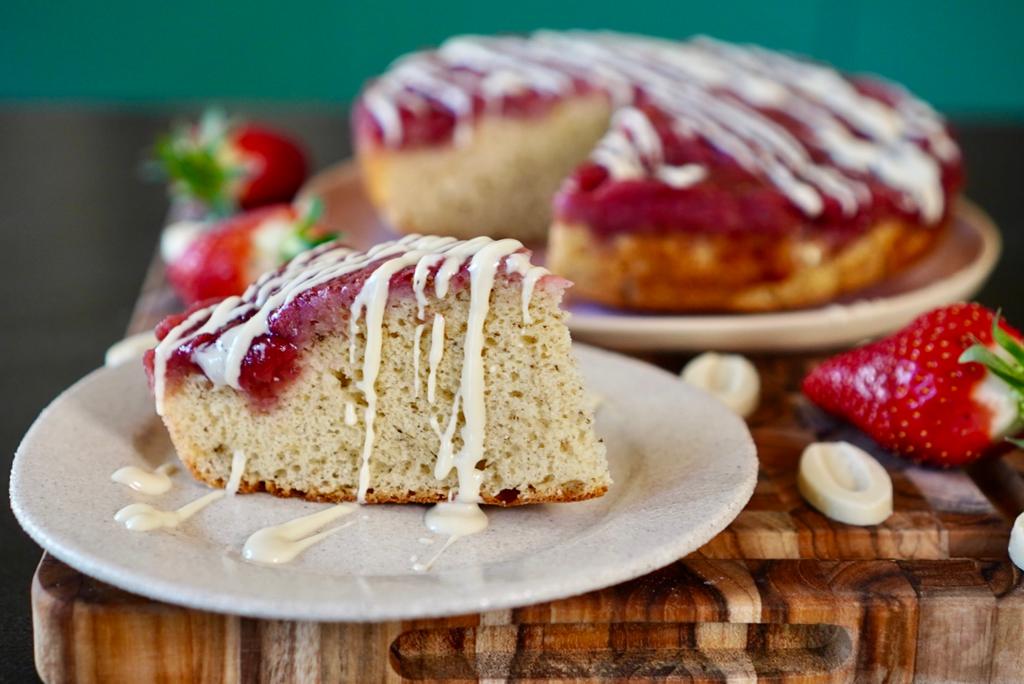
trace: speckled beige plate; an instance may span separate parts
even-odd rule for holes
[[[896,330],[918,314],[944,304],[969,298],[976,293],[995,266],[1002,246],[998,229],[981,209],[964,199],[956,207],[953,222],[926,256],[897,276],[819,308],[764,314],[680,315],[634,314],[580,302],[570,303],[570,327],[576,339],[625,350],[673,351],[807,351],[847,346]],[[342,162],[313,178],[303,193],[320,195],[325,201],[327,221],[346,232],[346,239],[361,249],[398,235],[378,218],[363,190],[357,167],[351,162]],[[543,249],[535,249],[539,259],[543,260]]]
[[[146,498],[108,480],[117,467],[132,464],[154,467],[173,458],[173,450],[154,412],[143,372],[137,364],[97,370],[65,392],[40,415],[17,451],[11,478],[12,508],[25,530],[50,553],[87,574],[127,590],[159,600],[210,610],[270,618],[363,621],[439,616],[522,605],[582,593],[640,576],[694,551],[724,528],[750,499],[758,466],[754,446],[745,424],[717,402],[656,367],[578,344],[576,350],[589,389],[604,399],[598,411],[598,431],[607,444],[614,485],[604,497],[589,502],[488,510],[492,525],[483,533],[457,541],[427,574],[412,571],[412,556],[431,556],[444,541],[429,534],[422,523],[423,506],[372,506],[354,514],[355,524],[335,534],[288,566],[270,567],[246,563],[239,556],[243,541],[255,530],[318,510],[325,506],[259,494],[219,500],[174,531],[130,533],[113,520],[114,512],[136,500],[172,509],[208,491],[180,471],[169,494]]]

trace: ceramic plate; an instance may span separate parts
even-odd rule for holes
[[[434,554],[445,540],[429,534],[422,522],[425,506],[369,506],[349,518],[355,522],[285,566],[261,566],[242,561],[239,549],[253,531],[322,509],[324,505],[257,494],[219,500],[173,531],[129,532],[113,520],[114,512],[134,501],[147,501],[170,510],[208,492],[185,473],[177,473],[170,493],[147,498],[109,480],[111,472],[123,465],[156,466],[175,458],[166,433],[155,415],[142,369],[135,364],[95,371],[61,395],[38,418],[16,453],[11,482],[12,508],[21,523],[34,540],[59,559],[100,580],[147,597],[207,610],[278,619],[369,621],[449,615],[521,605],[573,595],[631,579],[668,564],[703,545],[732,520],[752,495],[757,469],[755,449],[745,424],[708,396],[651,365],[584,346],[575,348],[589,389],[602,397],[596,428],[606,442],[614,484],[603,498],[586,502],[487,510],[492,524],[483,533],[453,543],[428,573],[412,570],[413,556],[423,559]]]
[[[625,350],[672,351],[806,351],[846,346],[896,330],[918,314],[946,303],[970,298],[979,290],[997,262],[1001,247],[1000,233],[984,212],[970,202],[962,201],[957,205],[952,225],[945,230],[933,250],[907,270],[888,280],[819,308],[767,314],[657,315],[631,314],[585,303],[570,303],[570,327],[576,339]],[[304,193],[323,197],[327,222],[344,230],[347,241],[360,248],[397,237],[397,233],[380,221],[363,190],[357,167],[351,162],[343,162],[312,179]],[[542,260],[542,248],[535,251]]]

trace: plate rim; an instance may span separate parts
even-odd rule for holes
[[[731,488],[735,495],[711,520],[704,519],[685,544],[670,539],[655,546],[639,563],[622,568],[606,566],[582,583],[564,578],[537,591],[526,588],[504,594],[498,599],[481,603],[404,611],[390,609],[352,614],[336,608],[324,610],[333,604],[324,601],[318,609],[290,611],[287,606],[274,610],[272,602],[261,598],[239,608],[235,597],[210,590],[183,592],[180,583],[146,576],[143,571],[128,568],[106,560],[82,542],[57,539],[34,519],[30,504],[25,506],[22,479],[28,450],[36,434],[46,428],[46,418],[83,385],[97,381],[97,376],[125,371],[123,366],[112,368],[100,367],[87,374],[62,392],[42,410],[19,444],[12,465],[9,486],[11,508],[20,526],[43,550],[86,575],[126,591],[158,601],[204,611],[264,619],[363,623],[432,618],[513,608],[566,598],[602,589],[634,579],[671,564],[705,544],[729,525],[750,500],[757,482],[758,464],[757,449],[746,423],[717,402],[701,402],[715,404],[713,410],[737,424],[739,474],[744,476]],[[651,364],[617,353],[574,342],[572,346],[583,354],[641,368],[645,371],[675,377],[672,373]],[[704,394],[701,390],[687,386],[687,391]]]

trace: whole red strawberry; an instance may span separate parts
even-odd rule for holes
[[[206,113],[198,124],[183,126],[158,141],[155,151],[156,159],[164,174],[171,182],[171,193],[197,200],[205,205],[216,215],[227,215],[239,208],[248,209],[292,200],[307,176],[308,165],[305,152],[292,140],[283,134],[268,127],[255,124],[236,124],[229,121],[218,110]]]
[[[178,294],[186,303],[241,294],[247,286],[265,272],[275,268],[300,252],[338,236],[318,223],[321,209],[320,203],[315,201],[300,209],[292,205],[277,205],[247,212],[214,224],[189,242],[179,254],[170,255],[166,276]]]
[[[829,359],[808,375],[803,382],[803,392],[819,406],[850,421],[887,449],[914,460],[947,467],[963,465],[1006,446],[1006,437],[1016,434],[1024,427],[1024,353],[1020,333],[1000,320],[997,314],[976,303],[959,303],[924,314],[894,335]]]

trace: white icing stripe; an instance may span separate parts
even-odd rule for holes
[[[472,98],[483,99],[485,111],[496,111],[506,97],[528,90],[555,97],[571,96],[580,80],[606,93],[616,107],[611,128],[592,152],[592,161],[605,167],[614,179],[655,178],[679,188],[701,182],[706,174],[674,172],[663,156],[662,137],[646,112],[657,109],[677,136],[703,139],[734,158],[741,166],[770,182],[807,216],[816,217],[824,210],[824,197],[835,198],[846,215],[852,215],[872,197],[863,177],[868,175],[900,193],[907,209],[918,212],[926,223],[937,223],[946,208],[939,160],[954,161],[959,154],[940,117],[928,105],[895,86],[886,86],[899,100],[892,106],[864,94],[834,69],[753,46],[732,45],[704,38],[681,43],[621,34],[578,32],[538,32],[526,37],[455,36],[436,50],[406,56],[365,91],[362,104],[381,128],[384,145],[395,148],[404,142],[400,111],[422,112],[434,106],[455,117],[456,145],[468,140],[473,117]],[[800,140],[763,110],[782,111],[809,132]],[[812,147],[824,153],[828,161],[816,162]]]
[[[540,266],[535,266],[530,263],[529,256],[523,253],[519,253],[509,256],[506,262],[508,271],[519,274],[523,278],[521,295],[522,317],[524,324],[532,324],[532,317],[529,310],[533,292],[538,281],[551,272]]]
[[[431,335],[431,343],[428,360],[427,400],[431,404],[435,403],[436,389],[436,376],[438,368],[443,356],[444,346],[444,340],[445,320],[443,316],[439,314],[435,314],[433,321]]]
[[[421,350],[420,348],[422,335],[424,331],[424,324],[417,324],[414,332],[413,351],[413,397],[416,398],[419,396],[420,388],[420,358]]]
[[[459,481],[457,501],[464,503],[476,503],[479,499],[479,489],[482,477],[475,465],[483,458],[486,424],[485,387],[485,370],[483,361],[484,327],[488,313],[491,293],[498,266],[502,260],[522,248],[521,242],[510,239],[493,241],[475,253],[470,262],[470,306],[464,343],[465,356],[463,360],[461,383],[464,423],[461,432],[463,444],[454,461]]]
[[[351,341],[355,339],[360,316],[365,312],[366,328],[362,370],[362,379],[355,384],[363,393],[366,403],[364,411],[364,427],[365,433],[359,477],[357,501],[364,504],[369,487],[371,458],[375,436],[375,424],[377,399],[376,382],[381,363],[383,337],[382,332],[383,315],[389,292],[391,277],[401,270],[416,263],[425,253],[412,251],[384,263],[369,277],[353,303],[349,333]]]
[[[228,496],[234,496],[238,491],[247,461],[246,454],[240,450],[235,450],[232,457],[232,461],[229,479],[225,486],[225,491]]]

